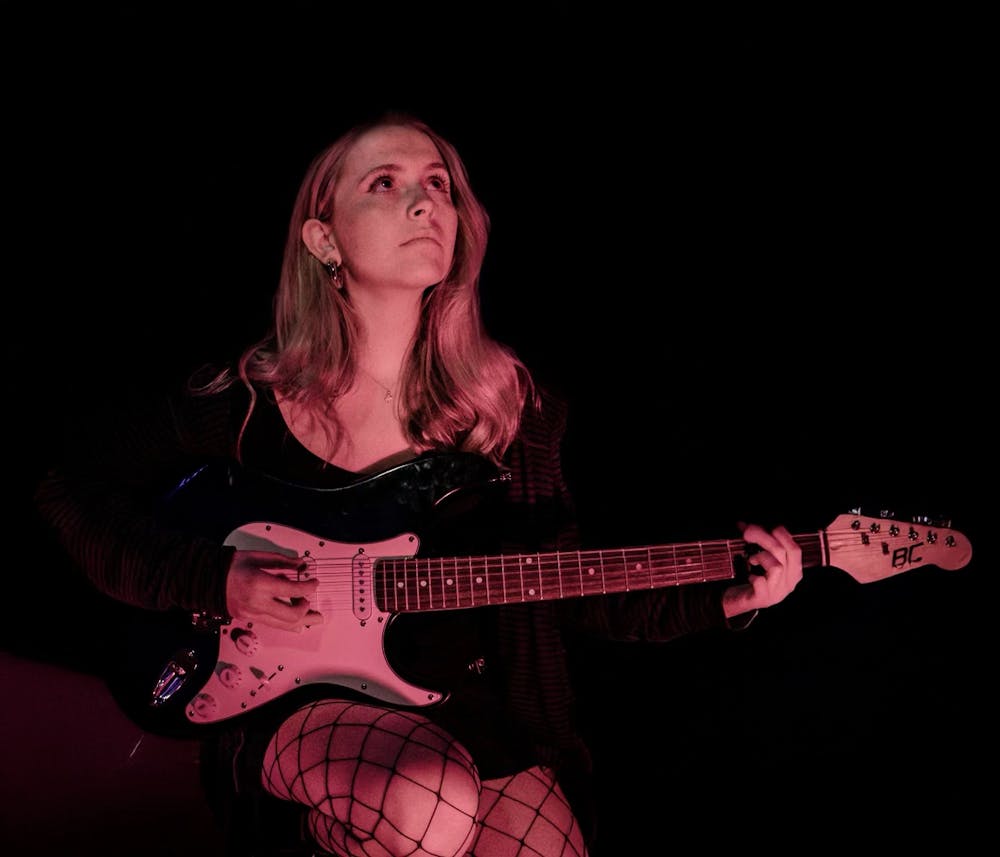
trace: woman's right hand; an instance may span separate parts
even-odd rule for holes
[[[303,564],[302,559],[268,551],[237,550],[233,556],[226,582],[227,610],[234,619],[259,622],[279,629],[301,632],[304,627],[323,622],[322,614],[310,608],[318,586],[318,579],[298,579]]]

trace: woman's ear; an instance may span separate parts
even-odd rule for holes
[[[301,232],[303,242],[312,255],[319,261],[324,264],[332,262],[339,266],[342,259],[335,245],[328,225],[319,219],[311,218],[304,222]]]

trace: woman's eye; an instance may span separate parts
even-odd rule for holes
[[[380,193],[394,190],[396,186],[394,178],[386,173],[377,177],[370,183],[369,188],[370,192]],[[450,183],[449,178],[445,175],[432,175],[427,180],[428,186],[433,190],[447,193],[450,192]]]

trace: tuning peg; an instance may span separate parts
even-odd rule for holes
[[[950,529],[952,526],[952,519],[938,516],[923,515],[919,515],[912,518],[913,523],[928,526]]]
[[[880,509],[878,512],[878,517],[884,519],[895,518],[895,512],[887,509]],[[848,509],[848,514],[858,515],[862,515],[864,514],[862,506],[856,506]]]

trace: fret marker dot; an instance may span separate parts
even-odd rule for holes
[[[418,584],[422,587],[426,587],[427,586],[427,582],[425,580],[421,580]]]
[[[633,567],[638,571],[642,570],[643,566],[643,564],[642,563],[638,563]]]
[[[528,594],[532,596],[536,595],[535,594],[535,590],[533,588],[528,590]]]
[[[401,582],[397,583],[397,589],[402,589],[404,588],[404,584]]]
[[[533,558],[531,557],[527,557],[525,561],[527,562],[525,563],[529,565],[533,564]]]
[[[481,576],[477,576],[479,577],[476,577],[476,583],[482,584],[481,583],[483,582],[483,578]]]
[[[445,581],[448,586],[452,586],[453,584],[453,579],[449,578]]]
[[[596,573],[595,568],[591,567],[587,569],[588,576],[589,575],[593,575]]]

